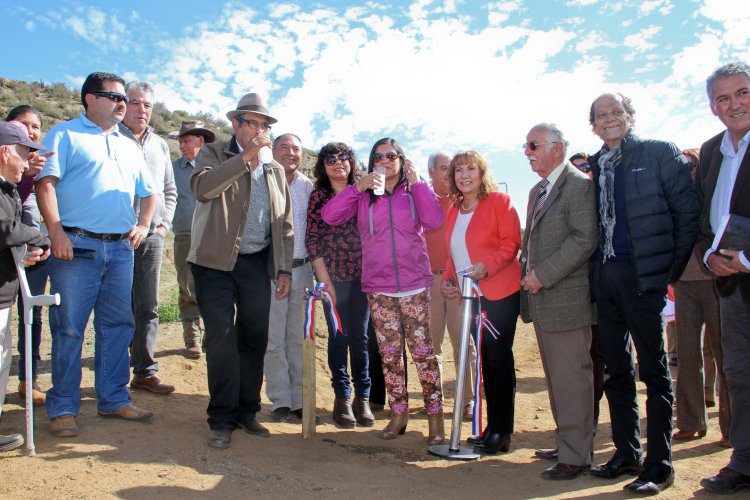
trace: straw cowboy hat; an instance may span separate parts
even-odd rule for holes
[[[185,120],[187,121],[182,121],[181,128],[176,138],[179,138],[188,135],[204,136],[206,143],[211,143],[215,141],[216,136],[212,131],[204,127],[204,122],[197,120]]]
[[[253,93],[249,93],[242,97],[239,102],[236,109],[226,113],[227,117],[230,121],[237,116],[245,113],[250,112],[264,116],[268,119],[269,124],[275,124],[278,120],[271,116],[264,100],[259,94]]]

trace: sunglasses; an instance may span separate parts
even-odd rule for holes
[[[384,154],[380,153],[374,153],[372,156],[373,163],[381,163],[384,159],[390,162],[397,160],[401,156],[394,151],[390,151]]]
[[[333,155],[327,156],[324,160],[325,165],[335,165],[338,161],[342,162],[346,161],[350,159],[350,155],[347,153],[341,153],[338,155]]]
[[[587,163],[581,163],[583,164],[575,165],[577,169],[583,173],[589,173],[591,170],[591,166]]]
[[[528,149],[532,151],[536,151],[539,146],[544,145],[554,144],[560,141],[555,141],[544,143],[538,143],[534,141],[531,142],[522,144],[522,149],[524,150]]]
[[[240,116],[235,117],[241,127],[242,123],[246,123],[252,128],[260,128],[263,130],[270,131],[273,127],[267,122],[259,122],[253,119],[247,119]]]
[[[110,100],[110,101],[119,103],[120,102],[128,103],[128,99],[126,95],[116,92],[95,91],[89,93],[98,97],[104,97]]]

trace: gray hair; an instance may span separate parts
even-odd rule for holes
[[[435,163],[437,159],[442,156],[446,157],[450,160],[453,156],[443,151],[437,151],[429,156],[428,161],[428,171],[431,172],[435,169]]]
[[[532,128],[541,128],[546,130],[547,132],[549,142],[558,142],[563,144],[563,157],[567,157],[569,142],[564,136],[563,132],[556,124],[552,123],[540,123]]]
[[[125,90],[126,94],[133,90],[137,90],[146,93],[150,94],[153,101],[154,97],[154,92],[153,88],[149,83],[141,81],[133,81],[125,84]]]
[[[737,62],[732,62],[721,66],[714,71],[706,80],[706,90],[709,101],[713,102],[713,85],[716,80],[724,77],[739,74],[745,74],[750,80],[750,65],[739,61]]]

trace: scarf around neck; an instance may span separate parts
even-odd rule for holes
[[[602,149],[602,154],[598,161],[600,169],[599,180],[600,191],[599,196],[599,214],[601,231],[600,236],[600,246],[603,256],[603,262],[605,262],[610,258],[615,256],[612,242],[615,223],[615,208],[614,183],[615,168],[621,163],[622,155],[620,146],[611,149],[605,144]]]

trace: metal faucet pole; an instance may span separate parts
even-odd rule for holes
[[[429,452],[435,455],[450,459],[465,460],[472,460],[480,457],[479,453],[474,453],[472,449],[460,446],[461,430],[463,418],[464,392],[468,359],[472,310],[472,278],[465,275],[462,278],[462,296],[463,300],[462,313],[460,355],[456,378],[456,386],[450,443],[446,445],[435,445],[429,447]]]

